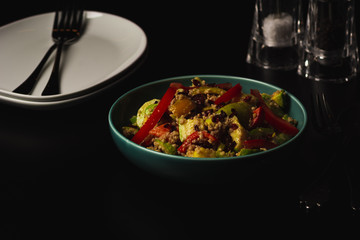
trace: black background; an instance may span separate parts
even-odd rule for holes
[[[0,102],[0,239],[27,239],[31,237],[39,239],[84,239],[92,236],[101,239],[204,239],[210,237],[221,239],[232,239],[250,236],[281,237],[291,239],[297,236],[321,236],[338,233],[344,238],[356,229],[357,218],[349,211],[348,187],[341,170],[335,177],[331,199],[321,211],[308,214],[299,207],[299,194],[321,171],[339,146],[339,140],[317,132],[312,123],[311,99],[314,83],[298,77],[295,71],[282,72],[258,69],[245,63],[245,59],[251,27],[254,8],[254,0],[217,2],[181,1],[158,3],[138,1],[124,2],[102,1],[84,4],[85,9],[105,12],[125,17],[139,25],[148,37],[148,48],[140,66],[129,77],[112,88],[86,101],[64,108],[49,110],[32,110]],[[275,84],[294,94],[305,104],[311,120],[304,135],[285,163],[271,167],[242,182],[202,185],[176,182],[169,179],[162,179],[147,173],[128,162],[116,148],[112,141],[108,128],[107,115],[112,103],[125,92],[143,83],[170,77],[190,74],[219,74],[249,77]],[[53,2],[11,2],[1,7],[0,26],[36,14],[54,11],[58,7]],[[330,90],[336,112],[351,101],[358,102],[358,86],[356,82],[348,86],[331,86]],[[357,140],[350,145],[355,151],[342,153],[341,158],[351,158],[356,150]],[[345,122],[356,119],[352,114]],[[357,95],[357,99],[350,98],[350,93]]]

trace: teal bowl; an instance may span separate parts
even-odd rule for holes
[[[290,101],[289,108],[289,115],[298,121],[298,125],[299,133],[287,142],[277,147],[263,152],[243,156],[220,158],[193,158],[180,156],[170,155],[150,150],[134,143],[121,134],[121,127],[129,124],[129,119],[136,114],[138,108],[146,101],[155,98],[161,98],[169,86],[170,82],[179,82],[185,85],[189,85],[191,79],[197,76],[203,79],[208,83],[224,83],[229,82],[234,85],[238,83],[242,86],[243,92],[249,93],[251,89],[259,89],[259,91],[271,94],[280,88],[273,85],[255,80],[233,76],[213,75],[194,75],[192,76],[184,76],[169,78],[148,83],[133,89],[121,96],[112,106],[109,112],[108,118],[111,134],[115,144],[122,154],[135,165],[151,173],[159,176],[187,182],[216,182],[226,180],[243,179],[253,174],[261,167],[266,167],[277,159],[279,155],[285,156],[290,153],[289,147],[297,147],[296,141],[303,132],[307,122],[307,114],[305,109],[299,100],[290,93],[288,93]]]

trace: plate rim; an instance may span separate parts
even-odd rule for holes
[[[148,39],[146,34],[140,26],[134,22],[124,17],[110,13],[90,10],[84,10],[88,14],[97,14],[101,16],[103,15],[121,19],[136,28],[140,33],[141,42],[131,58],[133,59],[128,63],[122,69],[114,71],[114,73],[102,80],[96,84],[77,91],[63,94],[59,94],[47,96],[29,95],[16,93],[0,88],[0,101],[17,105],[34,108],[45,106],[47,107],[64,103],[68,103],[76,100],[85,98],[93,93],[98,92],[107,87],[115,82],[123,80],[125,77],[118,77],[123,73],[128,71],[132,66],[137,64],[144,54],[148,46]],[[50,12],[42,13],[37,14],[13,21],[2,26],[0,26],[0,30],[11,26],[23,21],[48,15],[52,15],[56,13],[54,11]]]

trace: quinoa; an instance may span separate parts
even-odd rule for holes
[[[275,129],[265,120],[261,120],[258,126],[252,126],[252,123],[257,116],[255,110],[259,109],[259,99],[253,95],[241,92],[242,93],[228,101],[215,104],[218,98],[232,87],[227,84],[224,89],[216,84],[208,84],[203,80],[199,78],[194,78],[190,87],[180,87],[176,92],[167,109],[159,122],[154,128],[160,128],[146,137],[141,144],[151,150],[184,156],[197,157],[226,157],[238,155],[244,146],[245,141],[260,138],[273,144],[281,144],[291,138],[291,136],[286,136]],[[271,95],[265,94],[263,99],[274,114],[280,117],[296,127],[297,121],[286,114],[282,108],[275,101],[271,100]],[[123,127],[123,134],[130,139],[137,132],[138,128],[134,127]],[[262,146],[256,149],[259,151],[264,151],[268,149]],[[267,131],[263,131],[266,127]],[[269,136],[268,132],[272,132]]]

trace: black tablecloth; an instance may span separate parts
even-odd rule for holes
[[[308,236],[328,233],[339,230],[343,237],[354,229],[356,218],[350,211],[348,186],[346,176],[340,166],[334,175],[330,199],[320,211],[307,213],[299,205],[299,194],[320,174],[342,143],[336,134],[326,134],[317,127],[314,109],[314,96],[322,95],[329,99],[331,110],[335,117],[348,105],[354,109],[339,120],[351,129],[346,132],[356,132],[349,147],[337,157],[342,159],[357,158],[358,131],[351,123],[359,120],[359,109],[356,105],[359,101],[358,85],[356,80],[344,85],[320,84],[299,77],[295,71],[277,71],[265,70],[246,64],[245,60],[254,10],[253,1],[233,2],[169,2],[161,3],[133,1],[128,3],[99,1],[85,5],[85,9],[105,12],[124,17],[138,24],[147,35],[148,45],[145,55],[136,70],[126,80],[87,100],[65,108],[49,110],[36,110],[0,103],[0,239],[56,238],[69,239],[83,239],[93,236],[99,239],[205,239],[209,237],[220,239],[233,239],[248,236],[283,236],[289,239],[301,235]],[[218,184],[202,184],[182,183],[152,175],[131,164],[116,148],[111,138],[106,117],[113,102],[125,92],[144,83],[170,77],[194,74],[215,74],[248,77],[274,84],[292,93],[304,103],[309,115],[309,123],[306,130],[287,160],[276,166],[272,166],[243,181]],[[26,2],[3,4],[0,25],[40,13],[54,11],[57,7],[49,2],[36,3]],[[340,229],[344,222],[346,227]]]

